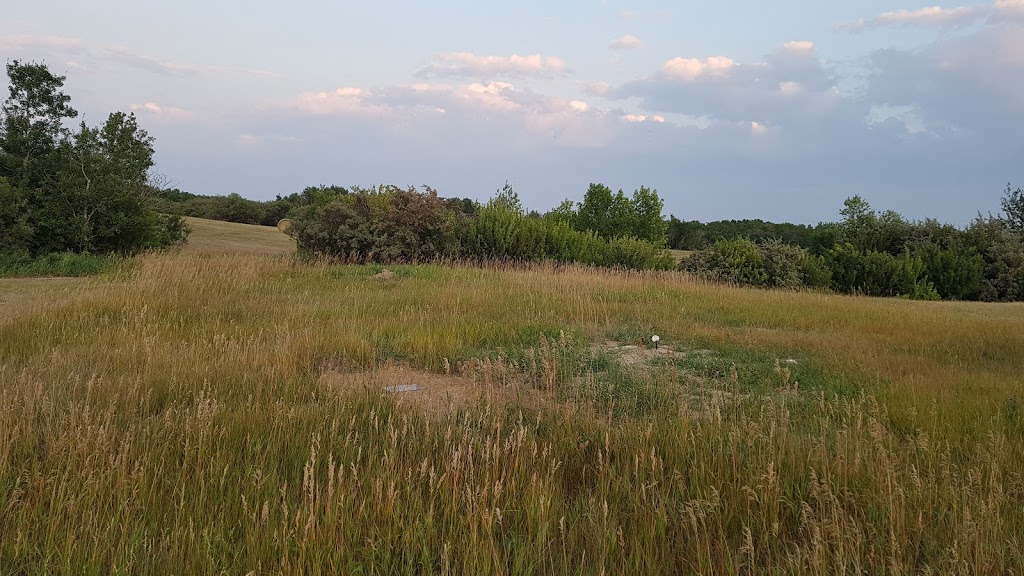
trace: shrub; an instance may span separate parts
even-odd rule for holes
[[[225,197],[215,197],[208,200],[208,206],[206,212],[202,217],[222,221],[249,224],[260,224],[266,216],[266,209],[262,203],[244,198],[235,192]]]
[[[42,276],[67,277],[89,276],[102,273],[112,268],[118,260],[110,256],[72,253],[52,253],[37,257],[31,257],[27,252],[20,253],[0,253],[0,277],[38,277]]]
[[[835,246],[825,257],[827,265],[832,272],[834,289],[841,292],[871,296],[898,296],[931,299],[935,290],[925,275],[925,266],[921,258],[906,251],[898,256],[872,250],[860,250],[848,243]]]
[[[823,257],[808,253],[806,257],[800,263],[800,275],[802,284],[807,287],[821,289],[827,289],[832,287],[832,271],[828,268]]]
[[[980,292],[983,275],[983,263],[981,255],[972,248],[959,248],[943,249],[933,242],[924,242],[915,246],[912,253],[923,262],[923,275],[934,287],[935,291],[945,299],[976,299]]]
[[[986,218],[979,216],[970,225],[965,232],[968,243],[977,249],[982,259],[982,280],[978,295],[979,299],[987,301],[1014,301],[1024,299],[1024,235],[1013,232],[1003,219],[990,217]]]
[[[763,266],[766,276],[766,286],[781,288],[798,288],[804,284],[801,272],[801,264],[808,256],[805,250],[797,246],[790,245],[776,239],[770,239],[761,243],[758,247],[762,257]]]
[[[187,225],[183,217],[177,215],[161,214],[157,216],[158,224],[154,238],[149,244],[148,248],[155,248],[177,246],[185,243],[188,237],[191,232],[191,228]]]
[[[669,270],[675,267],[675,261],[669,253],[656,247],[649,242],[629,237],[623,237],[611,240],[607,244],[607,254],[604,260],[603,264],[607,266],[634,269],[650,269]]]
[[[310,206],[299,210],[293,221],[293,226],[289,233],[296,238],[300,250],[337,257],[365,259],[373,252],[374,238],[367,219],[347,203],[338,201],[321,206]]]
[[[764,257],[756,244],[745,238],[730,240],[718,240],[708,249],[696,253],[686,260],[682,266],[689,272],[713,279],[746,285],[762,287],[767,285],[768,278]]]

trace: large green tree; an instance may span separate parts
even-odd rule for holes
[[[77,117],[77,111],[70,106],[70,97],[62,91],[66,77],[52,74],[44,63],[25,63],[15,60],[7,64],[6,69],[9,80],[9,95],[2,105],[2,121],[0,125],[0,177],[6,177],[14,187],[29,188],[40,185],[54,168],[55,152],[61,141],[67,137],[67,131],[63,125],[64,120]]]
[[[590,230],[606,239],[625,237],[633,237],[650,242],[658,246],[663,246],[666,241],[667,224],[662,217],[663,203],[655,190],[643,186],[634,192],[632,199],[626,197],[622,190],[613,194],[610,188],[602,184],[592,183],[577,209],[573,224],[576,229],[582,231]]]
[[[82,123],[74,134],[65,125],[65,121],[78,116],[62,89],[65,78],[51,73],[44,64],[15,61],[7,65],[9,96],[3,103],[0,121],[0,200],[4,205],[0,212],[0,226],[11,232],[0,245],[1,251],[40,254],[55,252],[128,252],[183,240],[183,228],[179,218],[159,215],[149,205],[147,177],[153,164],[153,139],[139,126],[134,114],[112,113],[101,127],[93,128]]]
[[[1024,233],[1024,189],[1018,187],[1015,191],[1008,182],[1001,203],[1004,213],[1004,219],[1008,227],[1014,231]]]

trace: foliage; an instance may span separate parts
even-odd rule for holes
[[[605,256],[603,262],[592,262],[612,267],[631,269],[641,269],[672,270],[676,265],[674,258],[668,253],[645,240],[631,237],[619,237],[608,242]]]
[[[50,253],[125,253],[180,242],[186,231],[179,221],[161,217],[149,206],[147,177],[153,162],[153,139],[138,124],[134,114],[112,113],[101,127],[92,128],[82,122],[73,134],[63,126],[62,121],[77,116],[62,88],[65,77],[52,75],[43,64],[23,64],[16,60],[7,65],[11,96],[3,103],[0,139],[0,225],[11,232],[0,243],[0,251],[38,256]]]
[[[52,253],[34,258],[25,253],[8,253],[0,252],[0,278],[29,277],[72,277],[96,275],[110,270],[118,263],[114,257],[102,255],[71,253]]]
[[[9,96],[2,105],[2,121],[0,125],[0,177],[7,177],[13,186],[28,190],[39,188],[54,172],[57,148],[60,143],[67,138],[67,131],[63,126],[63,120],[77,117],[77,111],[70,106],[70,97],[61,91],[66,77],[53,75],[45,64],[14,60],[6,64],[6,70],[9,81]]]
[[[261,203],[246,199],[235,192],[225,197],[221,197],[212,202],[209,211],[203,216],[210,219],[230,222],[252,224],[263,224],[266,216],[266,211]]]
[[[825,261],[824,257],[808,252],[807,256],[799,262],[799,268],[801,283],[806,287],[818,289],[829,289],[832,285],[832,273]]]
[[[695,254],[682,263],[687,271],[714,279],[728,282],[761,287],[767,285],[767,275],[764,265],[764,259],[756,244],[748,239],[740,238],[733,240],[719,240],[708,249]]]
[[[583,232],[588,230],[607,240],[623,237],[632,237],[649,242],[658,247],[665,246],[668,223],[662,219],[663,202],[655,190],[644,187],[635,190],[631,199],[627,198],[621,189],[614,195],[610,188],[602,184],[591,183],[582,201],[573,212],[570,201],[564,202],[549,214],[550,218],[571,222],[576,230]]]
[[[1001,200],[1001,205],[1005,214],[1004,218],[1009,228],[1019,233],[1024,233],[1024,189],[1019,187],[1013,191],[1011,184],[1008,183],[1004,192],[1004,196]]]
[[[296,238],[301,250],[360,261],[377,262],[415,262],[455,256],[458,252],[457,217],[448,210],[444,201],[431,188],[422,193],[412,188],[404,190],[390,185],[377,189],[361,190],[348,194],[322,205],[311,204],[297,210],[294,215],[294,225],[290,233]]]
[[[935,290],[943,299],[956,300],[976,300],[980,293],[983,279],[983,260],[973,247],[953,247],[945,250],[935,242],[925,241],[915,245],[911,251],[913,255],[920,259],[923,265],[922,276],[934,286]]]
[[[860,250],[867,251],[883,252],[893,255],[897,255],[905,250],[910,239],[913,226],[904,220],[900,214],[890,210],[877,214],[861,196],[854,196],[844,201],[844,207],[840,212],[843,218],[838,227],[838,236],[837,243],[848,243]]]
[[[913,255],[908,251],[896,256],[888,253],[871,250],[862,250],[849,243],[836,246],[826,254],[825,259],[833,277],[833,289],[841,292],[871,296],[900,296],[918,299],[938,299],[938,295],[924,274],[925,266],[921,258]]]
[[[1024,300],[1024,235],[1015,232],[1008,227],[1006,220],[1000,218],[984,217],[979,215],[966,230],[965,234],[970,245],[976,247],[982,259],[982,277],[979,299],[987,301],[1015,301]]]
[[[429,187],[422,193],[413,188],[404,190],[391,186],[369,189],[356,189],[324,205],[308,205],[293,212],[293,233],[301,250],[363,262],[409,262],[459,258],[483,261],[512,261],[521,262],[549,260],[638,269],[671,269],[675,264],[666,252],[643,240],[626,237],[607,240],[590,231],[577,231],[566,220],[525,214],[516,192],[508,184],[483,206],[459,200],[442,199]]]
[[[768,240],[758,244],[744,237],[732,240],[718,240],[710,248],[696,253],[680,264],[680,268],[695,274],[717,280],[751,286],[773,288],[795,288],[803,286],[826,287],[827,272],[821,269],[820,261],[802,248],[786,244],[778,240]]]
[[[24,190],[11,185],[6,178],[0,177],[0,233],[0,254],[27,251],[27,247],[31,244],[34,231],[28,218],[28,197]]]
[[[702,250],[719,240],[733,240],[742,236],[758,243],[773,239],[779,239],[786,243],[806,248],[811,248],[811,236],[819,228],[800,224],[766,222],[761,220],[727,220],[704,223],[697,221],[682,221],[672,214],[667,224],[667,238],[669,247],[682,250]],[[834,245],[829,242],[828,247]]]

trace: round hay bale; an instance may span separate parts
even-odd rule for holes
[[[291,229],[293,225],[292,221],[286,218],[280,220],[277,225],[278,230],[283,233],[288,233]]]

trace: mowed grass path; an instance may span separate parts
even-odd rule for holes
[[[274,227],[252,225],[186,217],[185,221],[192,231],[187,244],[181,249],[185,254],[293,254],[296,249],[294,241]]]
[[[91,279],[0,327],[0,573],[687,573],[1012,573],[1024,568],[1024,395],[1024,306],[930,303],[741,289],[707,284],[677,273],[625,273],[570,267],[500,268],[396,266],[393,280],[374,279],[380,267],[298,263],[286,256],[210,252],[145,255],[122,276]],[[371,370],[387,360],[440,374],[473,363],[465,377],[510,399],[500,407],[482,403],[439,414],[396,403],[374,390],[338,390],[319,378],[323,370]],[[631,369],[589,348],[592,341],[644,342],[654,332],[669,346],[713,351],[704,365],[690,359]],[[520,382],[518,387],[493,389],[495,381]],[[774,359],[796,359],[775,371]]]
[[[186,245],[176,250],[186,254],[268,254],[272,255],[293,254],[296,249],[294,241],[273,227],[250,225],[187,217],[185,221],[193,231]],[[8,279],[0,278],[0,323],[29,312],[37,305],[65,299],[64,293],[71,287],[85,284],[86,280],[82,278],[20,278]]]

